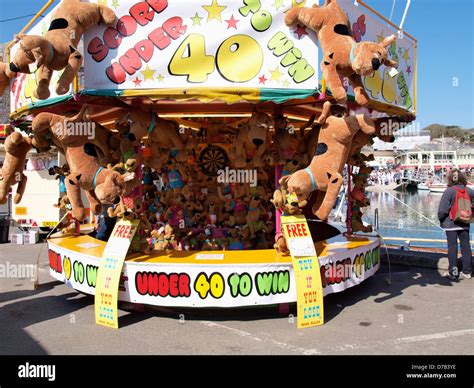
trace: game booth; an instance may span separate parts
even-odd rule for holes
[[[160,306],[225,307],[298,304],[298,328],[323,324],[323,296],[357,286],[380,269],[380,238],[361,217],[369,203],[364,191],[371,169],[367,163],[372,159],[360,151],[375,136],[385,141],[394,141],[393,131],[414,119],[416,99],[416,40],[360,1],[234,0],[173,1],[159,0],[64,0],[51,10],[51,0],[11,43],[1,71],[10,79],[11,133],[5,142],[6,157],[2,173],[2,196],[17,183],[14,201],[19,202],[28,182],[24,179],[10,180],[12,173],[22,173],[27,152],[34,148],[39,154],[56,148],[65,156],[66,164],[49,168],[66,190],[57,203],[65,215],[47,239],[51,276],[80,292],[95,295],[97,324],[117,327],[117,301]],[[348,205],[342,222],[332,221],[331,215],[344,204]]]

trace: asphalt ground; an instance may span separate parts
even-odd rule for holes
[[[144,311],[134,311],[134,305],[121,305],[118,331],[94,324],[94,297],[79,293],[50,277],[46,246],[42,244],[21,246],[2,244],[0,248],[0,265],[34,264],[40,253],[39,277],[41,286],[34,291],[31,278],[5,277],[0,279],[0,355],[59,355],[68,354],[91,355],[148,355],[152,354],[195,355],[273,355],[277,354],[296,355],[460,355],[474,354],[474,280],[451,281],[443,277],[445,270],[393,265],[389,274],[387,264],[374,276],[355,288],[325,297],[325,326],[298,330],[296,326],[296,304],[291,304],[289,313],[281,313],[276,306],[232,309],[194,309],[145,307]]]

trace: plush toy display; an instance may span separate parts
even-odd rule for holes
[[[326,102],[323,107],[323,111],[318,121],[322,123],[318,139],[316,153],[308,167],[280,179],[281,186],[290,193],[296,194],[299,202],[306,200],[311,192],[319,189],[318,199],[313,206],[313,214],[322,220],[326,220],[336,201],[342,182],[342,170],[347,160],[352,140],[358,131],[371,135],[375,133],[375,123],[368,115],[360,115],[345,117],[337,117],[330,115],[332,103]]]
[[[56,90],[57,94],[62,95],[68,92],[71,84],[82,64],[84,58],[77,48],[84,32],[88,29],[100,23],[110,26],[115,22],[116,16],[113,10],[101,4],[88,3],[77,0],[62,0],[52,17],[49,28],[44,36],[30,35],[21,35],[15,36],[20,46],[9,66],[11,71],[17,73],[32,73],[31,65],[35,64],[38,69],[37,82],[38,86],[34,92],[35,97],[42,100],[47,99],[50,95],[49,85],[54,71],[63,71],[59,79]]]
[[[305,26],[314,31],[317,35],[322,54],[321,70],[329,88],[336,101],[342,104],[347,101],[346,91],[342,84],[340,76],[347,77],[354,90],[356,102],[363,107],[369,103],[369,98],[364,88],[361,77],[370,75],[382,65],[396,67],[397,63],[388,58],[387,48],[396,40],[395,35],[391,35],[379,43],[365,42],[357,43],[353,37],[348,16],[335,0],[325,0],[324,6],[315,5],[311,8],[305,7],[295,7],[286,12],[285,23],[290,26],[298,24]]]
[[[22,136],[19,132],[14,132],[6,138],[4,145],[5,153],[5,157],[3,165],[0,171],[0,204],[4,204],[7,202],[7,198],[10,187],[11,187],[18,183],[17,190],[14,199],[14,203],[16,204],[20,203],[27,184],[27,178],[23,173],[27,153],[29,152],[32,147],[30,138]]]
[[[2,96],[6,88],[9,84],[10,80],[14,77],[14,73],[11,72],[9,68],[8,64],[1,62],[2,58],[0,56],[0,96]]]
[[[251,160],[254,167],[261,167],[263,163],[263,156],[266,150],[267,144],[267,133],[273,125],[273,120],[268,114],[261,112],[254,112],[247,123],[240,126],[235,143],[231,150],[230,155],[232,161],[236,168],[241,168],[246,166],[249,160]]]

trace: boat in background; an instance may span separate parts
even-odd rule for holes
[[[444,193],[447,187],[447,185],[446,183],[438,182],[434,182],[428,185],[429,189],[430,192],[435,193]]]

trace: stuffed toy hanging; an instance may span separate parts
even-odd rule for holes
[[[14,77],[14,73],[11,72],[7,63],[0,62],[0,96],[2,96],[5,90],[9,84],[10,80]]]
[[[342,84],[340,76],[347,77],[354,90],[356,102],[363,107],[369,103],[369,98],[364,88],[361,77],[370,75],[382,65],[397,67],[397,63],[388,58],[387,48],[396,40],[395,35],[391,35],[379,43],[367,42],[356,42],[352,35],[349,19],[347,15],[335,0],[326,0],[323,7],[315,5],[311,8],[305,7],[295,7],[286,12],[285,22],[289,27],[298,24],[303,25],[316,32],[323,57],[321,64],[322,73],[333,96],[338,103],[343,104],[347,101],[346,91]]]
[[[60,77],[56,89],[56,94],[62,95],[68,92],[71,84],[83,62],[83,57],[77,48],[84,32],[88,29],[100,23],[109,26],[115,22],[116,16],[112,9],[104,5],[84,2],[77,0],[62,0],[52,17],[49,29],[44,36],[17,34],[16,39],[19,44],[19,48],[9,66],[11,71],[15,73],[24,73],[28,74],[32,72],[32,64],[36,65],[39,73],[37,77],[37,87],[33,94],[37,98],[42,100],[47,99],[50,95],[49,85],[54,71],[64,71]]]
[[[113,135],[104,127],[94,122],[90,119],[89,106],[83,105],[79,113],[72,117],[68,117],[46,112],[39,113],[33,120],[31,129],[34,134],[34,140],[33,145],[45,146],[48,142],[52,142],[60,148],[82,146],[87,143],[91,143],[95,145],[99,156],[100,163],[105,166],[112,161],[111,150],[109,146],[113,139]]]
[[[13,202],[16,204],[20,203],[27,184],[27,177],[23,174],[27,152],[32,148],[30,138],[24,137],[19,132],[14,132],[6,138],[4,145],[5,153],[5,159],[2,167],[0,171],[0,204],[6,204],[10,187],[18,183],[17,191]]]
[[[120,200],[121,196],[128,195],[127,188],[127,182],[135,179],[135,173],[129,173],[121,174],[103,167],[99,164],[94,144],[87,143],[83,146],[71,147],[65,147],[65,156],[71,171],[65,181],[66,185],[67,194],[71,204],[74,217],[81,221],[86,217],[85,209],[81,197],[81,189],[85,191],[92,212],[96,215],[100,214],[102,208],[102,204],[117,204]]]
[[[243,168],[251,161],[253,166],[258,167],[263,166],[263,156],[265,153],[267,145],[267,133],[273,125],[273,120],[268,114],[261,112],[254,112],[248,121],[248,122],[240,126],[234,145],[230,150],[229,155],[233,163],[236,168]]]
[[[313,214],[322,220],[326,220],[335,203],[343,181],[341,173],[348,157],[352,140],[359,130],[371,136],[375,133],[375,122],[367,115],[359,115],[344,117],[336,117],[331,115],[331,102],[324,102],[323,111],[317,122],[322,124],[320,130],[316,152],[309,166],[290,175],[280,179],[280,186],[291,194],[296,194],[298,203],[302,202],[308,198],[309,194],[319,189],[318,198],[312,208]]]
[[[186,144],[182,141],[179,135],[180,128],[178,122],[163,119],[157,116],[155,112],[147,112],[136,110],[127,113],[117,120],[116,127],[127,128],[125,135],[131,142],[134,146],[138,146],[144,137],[148,137],[147,142],[147,158],[151,159],[153,165],[148,166],[157,169],[161,168],[163,162],[167,159],[168,155],[171,150],[176,150],[175,159],[179,162],[184,162],[187,158],[186,154],[182,151],[186,148]]]

